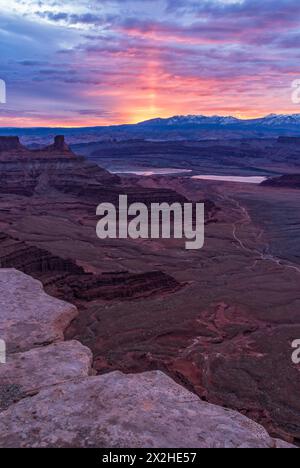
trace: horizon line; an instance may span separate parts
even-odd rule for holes
[[[125,126],[133,126],[155,120],[166,120],[171,119],[177,117],[195,117],[218,118],[216,117],[225,118],[233,118],[237,120],[244,121],[258,120],[273,116],[280,116],[289,117],[300,116],[300,113],[288,113],[284,114],[280,113],[270,113],[261,116],[253,117],[236,117],[233,115],[227,114],[229,115],[213,114],[209,115],[203,114],[175,114],[168,117],[154,117],[150,119],[143,120],[132,123],[121,123],[98,125],[85,125],[64,126],[60,125],[46,126],[0,126],[0,129],[65,129],[76,129],[99,128],[105,128]]]

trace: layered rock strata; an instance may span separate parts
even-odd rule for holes
[[[165,293],[175,291],[182,286],[171,276],[159,271],[151,271],[143,273],[131,273],[127,271],[111,272],[100,274],[86,273],[83,268],[77,265],[74,261],[53,255],[48,251],[25,243],[0,232],[0,268],[15,268],[40,280],[43,284],[47,292],[61,299],[65,299],[74,303],[88,302],[97,299],[107,300],[122,299],[130,299],[138,297]]]

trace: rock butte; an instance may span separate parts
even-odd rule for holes
[[[75,341],[36,347],[37,343],[31,342],[32,349],[22,353],[8,353],[7,364],[0,366],[0,447],[144,447],[257,447],[261,448],[292,447],[284,442],[271,438],[263,427],[236,412],[203,402],[196,396],[177,384],[160,371],[126,376],[119,371],[93,378],[91,351]],[[43,323],[48,316],[48,325],[55,319],[58,333],[61,337],[66,325],[66,320],[57,320],[57,315],[69,309],[76,316],[74,307],[46,295],[37,281],[15,270],[1,270],[0,281],[5,287],[0,288],[1,317],[2,329],[6,329],[10,315],[15,320],[28,317],[35,322],[34,331],[38,337],[44,333]],[[13,340],[30,344],[27,338],[31,331],[17,326]]]

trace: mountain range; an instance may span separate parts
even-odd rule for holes
[[[164,119],[158,118],[145,121],[137,124],[141,126],[155,125],[159,126],[184,125],[217,125],[222,126],[226,125],[257,126],[285,127],[296,126],[300,129],[300,114],[285,115],[281,114],[271,114],[261,118],[251,119],[241,119],[231,116],[222,116],[214,115],[216,116],[194,115],[179,115]]]
[[[300,114],[285,115],[271,114],[261,118],[249,119],[241,119],[231,116],[180,115],[167,118],[157,118],[134,124],[73,128],[49,128],[45,127],[37,128],[20,128],[4,127],[0,128],[0,136],[19,135],[24,143],[36,145],[49,143],[57,133],[63,133],[71,144],[115,139],[120,140],[138,139],[159,140],[204,140],[246,138],[276,138],[280,136],[300,136]]]

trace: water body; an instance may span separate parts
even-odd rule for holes
[[[229,182],[244,183],[259,184],[266,180],[267,178],[268,177],[258,176],[229,176],[209,175],[198,175],[190,177],[193,179],[210,180]]]
[[[146,176],[161,175],[165,175],[180,174],[192,172],[192,170],[179,169],[171,168],[149,168],[151,169],[139,170],[130,170],[114,171],[114,173],[121,174],[131,174],[139,176]]]

